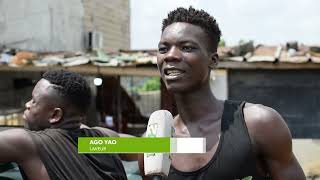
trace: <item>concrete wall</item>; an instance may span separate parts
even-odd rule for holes
[[[9,47],[26,50],[41,51],[74,51],[83,50],[87,45],[87,36],[89,31],[98,31],[103,32],[104,50],[130,49],[130,9],[129,0],[39,0],[0,0],[0,46],[5,45]]]
[[[98,31],[103,33],[103,39],[104,49],[107,50],[130,49],[130,5],[129,0],[83,0],[84,6],[84,28],[86,32],[93,31]]]
[[[74,51],[83,49],[83,24],[82,19],[84,11],[81,0],[21,0],[0,0],[0,45],[5,45],[9,47],[27,50],[42,51],[61,51],[65,50],[70,51]]]

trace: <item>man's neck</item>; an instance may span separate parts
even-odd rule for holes
[[[204,86],[204,87],[197,90],[189,93],[177,94],[174,95],[178,110],[180,116],[183,121],[186,125],[189,124],[199,123],[199,121],[206,120],[208,116],[209,115],[210,115],[210,119],[215,119],[219,120],[219,117],[220,119],[223,108],[223,102],[215,98],[209,86]]]
[[[179,115],[175,120],[175,127],[178,131],[187,136],[194,137],[206,137],[206,143],[207,151],[211,150],[219,141],[221,130],[221,121],[224,108],[224,102],[220,100],[216,99],[209,87],[197,90],[191,93],[179,94],[175,94],[175,99],[177,104]]]
[[[81,125],[81,117],[79,116],[75,116],[73,117],[68,117],[61,120],[61,122],[52,125],[51,128],[68,129],[79,129]]]

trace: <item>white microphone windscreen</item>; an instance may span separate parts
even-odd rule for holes
[[[150,116],[147,128],[146,136],[151,138],[156,137],[172,137],[173,127],[173,118],[170,112],[166,110],[160,110],[153,112]],[[145,153],[144,156],[144,169],[145,175],[163,175],[167,176],[169,172],[171,161],[169,155],[171,154],[167,153]]]

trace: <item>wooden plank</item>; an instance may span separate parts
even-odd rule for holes
[[[0,71],[21,72],[44,72],[48,70],[65,69],[83,74],[92,75],[102,74],[100,75],[109,75],[132,76],[160,76],[158,69],[154,66],[155,67],[137,67],[133,66],[125,67],[108,67],[96,66],[88,64],[87,65],[73,66],[72,67],[54,66],[39,67],[35,66],[11,67],[4,65],[0,65]],[[246,62],[224,61],[220,61],[217,68],[220,69],[232,69],[255,70],[259,69],[272,70],[274,69],[279,70],[288,70],[293,69],[297,70],[308,69],[320,69],[320,63],[313,63],[311,62],[299,64],[293,63],[281,63],[259,62]]]
[[[130,76],[158,76],[160,75],[158,69],[154,67],[102,67],[90,65],[84,65],[68,67],[57,66],[39,67],[35,66],[13,67],[6,66],[2,65],[4,66],[0,66],[0,71],[21,72],[44,72],[48,70],[52,70],[63,69],[75,72],[82,74],[91,75],[99,75],[97,74],[106,75],[111,75]]]
[[[110,67],[104,68],[106,67],[101,67],[100,70],[101,74],[106,75],[114,75],[129,76],[133,76],[131,75],[138,76],[160,76],[160,74],[157,68],[153,67],[116,67]]]

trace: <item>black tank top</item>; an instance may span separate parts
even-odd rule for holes
[[[78,137],[105,137],[99,130],[91,129],[78,129],[74,130],[52,129],[47,129],[43,131],[29,131],[30,135],[37,147],[40,158],[44,165],[51,180],[127,180],[125,170],[120,159],[117,154],[78,154],[78,150],[77,145],[78,141]],[[24,179],[28,179],[22,168],[19,168]]]
[[[246,125],[243,114],[243,108],[246,102],[242,102],[226,100],[224,104],[224,109],[221,121],[221,134],[219,143],[216,151],[211,160],[203,167],[198,170],[191,172],[183,172],[178,170],[171,166],[168,178],[170,180],[230,180],[241,179],[250,176],[252,177],[252,180],[263,180],[268,178],[262,177],[258,175],[256,165],[255,155],[253,151],[251,142]]]

